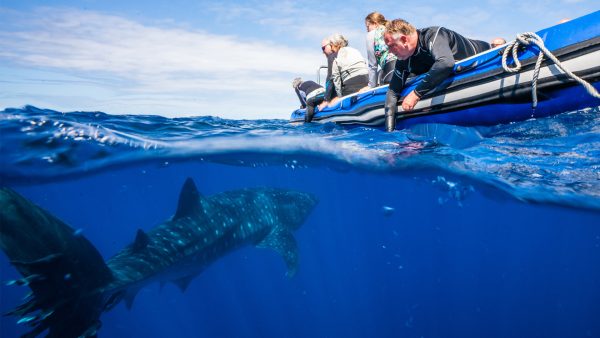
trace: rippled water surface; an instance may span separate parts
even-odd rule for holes
[[[2,152],[0,178],[7,184],[24,184],[57,180],[140,163],[153,163],[161,165],[184,161],[205,161],[243,166],[284,166],[291,169],[303,167],[336,168],[369,172],[384,172],[405,176],[427,171],[432,176],[459,175],[465,182],[492,186],[521,200],[556,203],[567,207],[600,209],[600,116],[598,108],[562,114],[553,117],[491,127],[462,127],[443,125],[419,125],[407,130],[387,133],[367,127],[346,128],[332,124],[292,125],[282,120],[227,120],[211,117],[169,119],[155,116],[119,116],[86,112],[64,113],[27,107],[23,109],[7,109],[1,113]]]

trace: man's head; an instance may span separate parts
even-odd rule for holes
[[[400,19],[396,19],[385,24],[384,40],[389,49],[390,52],[397,56],[400,60],[405,60],[412,56],[416,49],[418,36],[417,33],[416,28],[404,20]]]
[[[331,41],[329,37],[323,39],[321,44],[322,52],[327,56],[333,53],[332,49],[331,48]]]
[[[504,38],[498,37],[492,40],[490,44],[492,48],[494,48],[498,46],[504,45],[506,42],[506,40]]]

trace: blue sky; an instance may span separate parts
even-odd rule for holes
[[[326,62],[320,51],[320,39],[338,31],[348,37],[351,45],[365,53],[364,17],[371,11],[380,11],[389,19],[401,17],[419,27],[442,25],[473,38],[488,40],[499,35],[511,40],[519,32],[534,31],[550,26],[564,18],[575,18],[598,10],[598,2],[585,0],[532,0],[528,1],[494,0],[452,2],[438,0],[411,4],[399,1],[270,1],[205,1],[201,0],[139,1],[87,0],[73,1],[1,0],[0,8],[0,109],[28,104],[61,111],[101,111],[113,114],[158,114],[169,117],[199,115],[210,115],[237,119],[278,118],[287,119],[298,103],[290,82],[296,76],[314,80],[317,68]]]

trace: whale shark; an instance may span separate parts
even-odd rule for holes
[[[7,282],[11,285],[28,286],[32,291],[21,304],[7,314],[19,317],[18,322],[33,328],[21,337],[36,337],[45,333],[48,338],[77,338],[96,337],[101,326],[100,315],[122,302],[130,309],[138,291],[150,283],[174,283],[184,292],[191,281],[208,266],[229,253],[247,245],[272,249],[281,255],[287,267],[287,275],[291,277],[296,273],[298,265],[298,248],[293,234],[304,222],[317,203],[317,199],[311,194],[291,190],[271,188],[250,188],[224,192],[210,196],[202,196],[192,179],[188,177],[181,190],[176,210],[172,217],[149,231],[137,230],[134,241],[105,262],[95,247],[82,234],[8,187],[0,188],[0,247],[23,278]]]

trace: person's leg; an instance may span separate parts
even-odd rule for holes
[[[306,123],[310,123],[312,120],[314,116],[315,105],[308,103],[307,105],[305,117],[304,122]]]
[[[342,87],[342,95],[344,96],[352,94],[357,92],[368,85],[368,75],[358,75],[351,78],[347,79],[344,83]]]
[[[387,132],[391,132],[395,130],[396,122],[396,118],[398,107],[398,95],[392,90],[388,90],[386,94],[385,109],[384,107],[385,113],[385,123]]]
[[[316,106],[323,102],[324,98],[322,94],[321,94],[307,100],[307,105],[305,117],[305,123],[307,123],[311,122],[314,116],[315,105]]]

